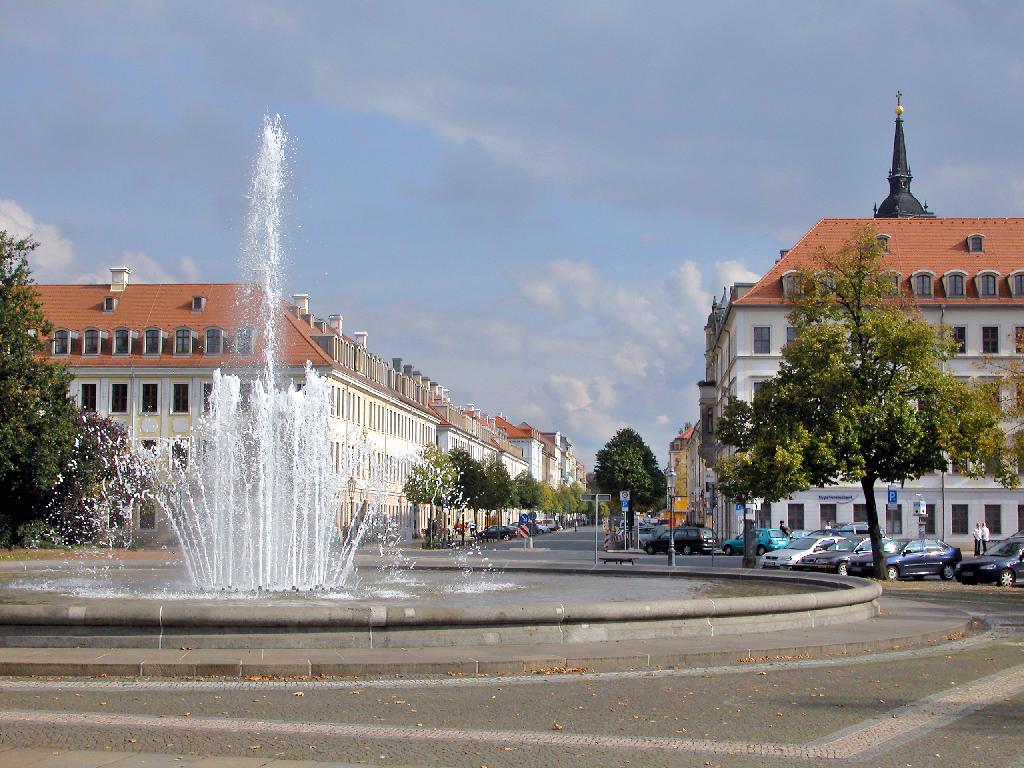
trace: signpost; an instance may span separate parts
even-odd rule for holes
[[[582,494],[579,498],[583,501],[593,501],[594,505],[594,524],[595,528],[594,551],[594,564],[598,565],[599,549],[600,545],[599,540],[600,532],[599,517],[599,501],[611,501],[611,494],[595,493],[597,494]]]
[[[532,537],[530,533],[530,517],[528,513],[520,513],[519,520],[519,525],[517,529],[517,534],[524,539],[524,548],[532,548]]]

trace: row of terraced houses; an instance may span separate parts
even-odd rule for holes
[[[782,251],[772,268],[756,282],[731,284],[712,306],[705,329],[705,372],[699,384],[700,414],[696,426],[682,431],[670,442],[670,458],[677,470],[675,495],[687,498],[676,502],[689,518],[710,526],[724,535],[736,533],[742,525],[736,503],[719,495],[712,466],[735,449],[716,438],[716,425],[730,397],[752,400],[759,386],[778,371],[784,347],[795,332],[788,322],[787,298],[797,271],[821,269],[820,250],[835,251],[865,226],[872,227],[884,252],[884,260],[897,290],[913,298],[926,320],[949,329],[959,348],[945,366],[959,378],[999,381],[1008,364],[1024,357],[1024,218],[944,218],[935,216],[911,194],[902,116],[898,111],[889,181],[890,194],[868,219],[827,218],[819,221],[790,249]],[[929,513],[923,523],[927,534],[967,545],[975,523],[985,522],[995,539],[1024,529],[1024,491],[1002,487],[991,478],[969,478],[952,465],[897,488],[898,503],[885,513],[885,530],[891,535],[918,535],[918,520],[912,514],[912,502],[920,496]],[[816,529],[826,525],[867,520],[865,501],[859,484],[812,488],[761,508],[759,524],[767,526],[785,521],[790,529]],[[877,489],[878,510],[886,509],[886,487]],[[1018,398],[1021,393],[1004,391],[1003,398]]]
[[[134,440],[146,447],[160,440],[188,439],[197,418],[207,409],[214,371],[221,369],[242,375],[256,375],[262,365],[259,331],[242,320],[249,286],[242,284],[134,284],[128,268],[111,268],[109,285],[50,284],[37,286],[45,313],[55,328],[48,345],[52,359],[66,364],[74,375],[70,394],[82,409],[123,422]],[[512,478],[524,472],[553,487],[585,480],[585,467],[576,459],[572,440],[560,431],[544,431],[525,422],[514,424],[500,415],[489,415],[473,404],[458,407],[451,399],[450,390],[398,357],[387,359],[371,351],[366,330],[346,335],[341,314],[313,315],[308,294],[297,294],[279,304],[282,375],[300,379],[308,362],[331,385],[330,434],[336,463],[347,435],[360,432],[385,470],[386,490],[383,503],[405,536],[416,537],[425,529],[428,511],[408,501],[402,492],[415,455],[425,446],[436,445],[446,453],[462,447],[479,461],[498,455]],[[338,526],[346,526],[356,513],[366,489],[364,477],[351,479],[339,510]],[[144,537],[161,538],[166,532],[160,519],[138,514],[135,523]]]

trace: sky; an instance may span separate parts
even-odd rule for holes
[[[1024,202],[1024,156],[1018,151],[1024,107],[1024,5],[1012,2],[698,3],[589,0],[574,2],[267,2],[260,0],[99,2],[0,0],[0,147],[0,229],[34,236],[41,244],[31,263],[38,282],[105,282],[110,266],[130,264],[135,281],[215,282],[238,279],[250,174],[265,114],[281,114],[291,139],[285,242],[288,291],[309,294],[316,315],[344,314],[346,333],[367,330],[369,348],[387,359],[398,356],[450,389],[453,401],[569,436],[585,464],[621,425],[637,428],[663,462],[678,427],[697,418],[697,381],[703,377],[703,329],[712,300],[730,283],[755,279],[821,217],[864,217],[886,196],[896,90],[902,92],[913,192],[940,216],[1019,216]]]

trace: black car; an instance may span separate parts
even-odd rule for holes
[[[936,575],[945,580],[952,580],[956,573],[956,567],[963,558],[959,548],[952,547],[940,540],[928,539],[896,539],[894,552],[885,556],[886,577],[890,580],[894,580],[908,577],[918,579],[931,575]],[[870,576],[874,572],[871,553],[852,556],[848,566],[848,574]]]
[[[518,534],[516,528],[509,526],[497,525],[493,525],[486,528],[477,535],[480,540],[510,540]]]
[[[956,580],[963,584],[996,583],[1002,586],[1014,586],[1020,578],[1024,578],[1024,538],[1015,538],[1004,540],[988,551],[985,555],[968,559],[961,562],[956,574]]]
[[[715,542],[715,535],[709,528],[685,526],[674,529],[674,548],[677,553],[686,555],[694,553],[702,553],[709,554],[714,550]],[[643,547],[648,554],[667,553],[669,542],[669,531],[665,531],[656,537],[648,541]]]
[[[864,554],[871,554],[871,542],[869,537],[863,535],[844,539],[823,552],[813,553],[796,562],[792,567],[793,570],[804,571],[817,571],[847,575],[851,557]],[[883,551],[887,553],[895,553],[897,544],[893,541],[886,538],[883,542]]]

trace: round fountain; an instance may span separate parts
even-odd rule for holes
[[[239,312],[253,312],[259,370],[215,373],[208,412],[196,425],[187,462],[168,443],[150,456],[154,494],[178,538],[182,563],[160,567],[119,563],[91,569],[65,562],[0,569],[0,647],[241,648],[411,648],[706,636],[856,621],[876,615],[879,586],[856,579],[636,566],[630,570],[526,560],[493,563],[481,555],[453,561],[430,558],[418,564],[382,546],[357,574],[357,556],[367,531],[387,532],[387,517],[381,511],[385,476],[366,440],[354,429],[344,440],[339,472],[331,454],[329,386],[309,365],[297,381],[280,364],[277,321],[282,311],[281,195],[286,183],[286,136],[278,118],[267,120],[253,177],[244,264],[255,277],[242,298]],[[338,513],[341,493],[359,493],[361,513],[340,540]],[[357,489],[345,486],[357,466],[368,479]]]

